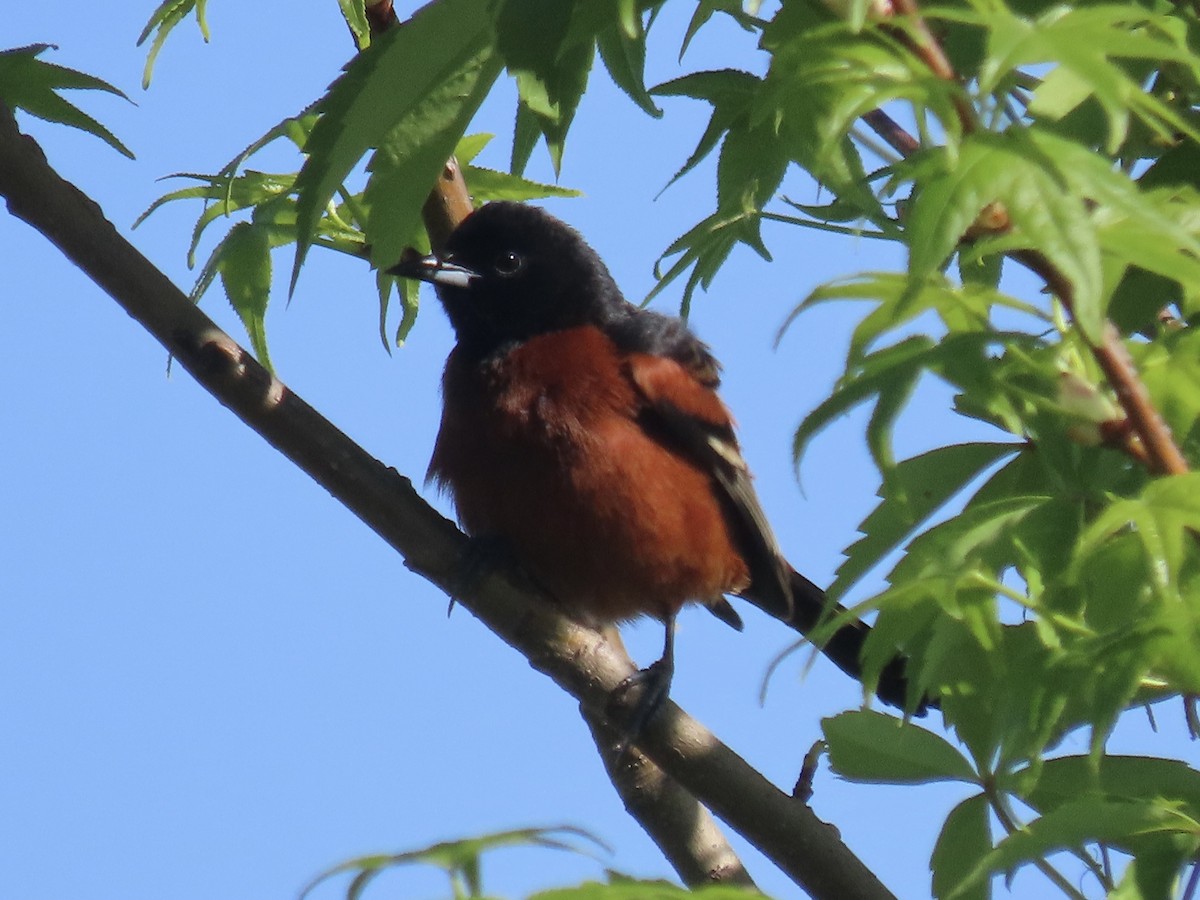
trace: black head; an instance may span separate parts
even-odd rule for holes
[[[540,334],[591,324],[603,327],[630,314],[629,307],[602,261],[575,230],[537,207],[499,200],[485,205],[465,219],[451,235],[441,258],[429,257],[403,261],[389,272],[434,283],[462,346],[481,355]]]

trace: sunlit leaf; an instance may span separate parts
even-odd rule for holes
[[[265,367],[271,368],[265,329],[265,314],[268,302],[271,279],[270,245],[268,235],[264,229],[249,223],[240,223],[234,226],[222,243],[218,269],[225,290],[230,302],[246,329],[256,356]]]
[[[827,592],[834,597],[841,597],[859,579],[885,556],[901,545],[915,529],[984,469],[1003,456],[1019,449],[1017,445],[1006,443],[972,443],[942,447],[900,462],[891,470],[880,489],[881,502],[858,527],[863,537],[845,551],[845,558]]]
[[[491,50],[491,37],[486,14],[487,0],[443,0],[420,9],[403,27],[390,30],[355,57],[321,103],[322,116],[313,129],[305,149],[309,157],[296,180],[298,229],[297,250],[291,282],[293,286],[323,210],[345,178],[371,147],[382,148],[376,159],[388,162],[386,174],[376,184],[396,184],[405,196],[391,199],[387,226],[379,231],[396,260],[400,248],[392,245],[411,230],[403,222],[418,215],[420,204],[499,70]],[[409,118],[413,127],[396,131]],[[453,93],[450,85],[466,93]]]
[[[967,759],[943,738],[921,727],[881,713],[863,710],[843,713],[823,720],[822,725],[833,768],[842,777],[861,782],[917,784],[949,780],[973,782],[978,778]]]
[[[1132,528],[1142,545],[1148,561],[1153,583],[1159,591],[1174,596],[1178,590],[1178,579],[1187,553],[1194,552],[1196,534],[1200,529],[1200,472],[1157,479],[1148,484],[1140,496],[1116,500],[1098,516],[1081,539],[1081,552],[1085,555],[1097,552],[1111,535],[1126,528]]]
[[[992,847],[989,823],[989,808],[987,796],[979,794],[960,803],[949,814],[938,837],[930,863],[933,875],[933,895],[940,898],[953,896],[962,900],[985,900],[991,895],[984,883],[960,892],[958,888],[970,873],[973,867]]]
[[[369,46],[371,37],[370,26],[366,14],[365,0],[338,0],[342,14],[355,39],[356,44],[360,50]]]
[[[534,847],[582,853],[588,852],[577,844],[582,839],[601,849],[607,849],[604,844],[587,832],[570,826],[518,829],[458,840],[437,843],[421,849],[357,857],[326,870],[314,878],[303,890],[300,895],[303,900],[317,887],[337,875],[352,872],[357,874],[351,893],[357,897],[373,879],[383,872],[403,865],[422,864],[438,867],[450,874],[463,877],[474,896],[480,895],[479,864],[483,853],[510,847]]]
[[[166,39],[173,30],[188,14],[194,10],[198,26],[205,42],[209,41],[211,37],[206,20],[206,8],[207,0],[164,0],[151,16],[137,40],[137,45],[141,46],[153,32],[154,36],[144,68],[142,83],[142,88],[148,88],[151,81],[155,61]]]
[[[1070,301],[1078,324],[1091,340],[1098,341],[1103,320],[1099,239],[1083,198],[1071,191],[1053,163],[1026,138],[1011,134],[978,133],[963,139],[956,159],[940,153],[923,160],[914,170],[918,186],[907,220],[910,235],[910,273],[916,284],[943,265],[988,205],[1001,203],[1010,225],[1002,237],[1006,249],[1025,248],[1041,253],[1057,267],[1071,287]]]
[[[128,99],[123,92],[106,82],[85,73],[44,62],[37,57],[52,47],[45,44],[38,44],[0,52],[0,101],[12,109],[18,109],[43,120],[77,128],[96,136],[127,157],[133,158],[133,153],[104,126],[59,95],[58,91],[74,89],[103,91]]]
[[[1129,849],[1131,841],[1152,838],[1164,841],[1190,837],[1193,843],[1200,830],[1200,822],[1161,802],[1149,801],[1107,801],[1092,797],[1084,797],[1065,804],[1047,815],[1034,820],[1002,840],[976,867],[964,885],[976,884],[995,872],[1012,872],[1058,850],[1071,850],[1092,842],[1099,842]]]

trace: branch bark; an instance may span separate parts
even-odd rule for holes
[[[96,203],[56,174],[35,141],[21,134],[11,112],[0,104],[0,191],[11,213],[41,232],[152,334],[203,387],[289,459],[293,461],[405,557],[405,565],[450,592],[466,540],[456,527],[424,502],[407,479],[369,455],[267,371],[204,314],[109,223]],[[673,703],[669,703],[645,731],[639,746],[660,768],[754,844],[814,897],[874,900],[893,896],[875,876],[806,805],[784,794]],[[468,589],[453,591],[460,603],[575,698],[592,718],[605,719],[610,692],[636,668],[624,652],[597,632],[567,618],[546,601],[513,585],[502,573],[492,573]]]
[[[580,713],[588,727],[607,774],[630,816],[639,823],[663,853],[684,883],[693,887],[713,883],[731,884],[751,888],[756,887],[744,865],[707,810],[692,794],[637,748],[622,753],[617,749],[621,736],[605,718],[581,704]],[[615,628],[606,629],[606,639],[620,644],[620,636]]]

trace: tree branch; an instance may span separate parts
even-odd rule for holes
[[[1153,405],[1115,326],[1106,320],[1100,344],[1092,345],[1092,352],[1111,387],[1145,453],[1148,469],[1157,474],[1183,474],[1189,471],[1188,463],[1174,441],[1169,428]],[[1043,279],[1070,315],[1074,315],[1074,289],[1068,279],[1040,252],[1031,250],[1012,251],[1011,256]]]
[[[1106,322],[1100,342],[1089,346],[1144,450],[1148,468],[1156,474],[1182,474],[1189,471],[1188,463],[1171,435],[1170,429],[1154,407],[1118,332],[1111,322]],[[957,84],[961,81],[921,15],[915,0],[893,0],[894,13],[905,16],[912,31],[911,46],[937,78]],[[1043,253],[1033,250],[1015,250],[1008,255],[1038,275],[1074,320],[1074,288],[1070,281]],[[881,110],[875,110],[862,118],[904,156],[912,152],[901,148],[910,141],[915,149],[917,143]],[[976,125],[974,112],[964,97],[957,95],[955,105],[964,133],[970,133]],[[1002,230],[1007,229],[1008,221],[1004,214]]]
[[[199,383],[267,441],[306,472],[406,558],[404,564],[449,592],[467,539],[453,525],[422,500],[408,480],[370,456],[267,371],[205,315],[107,221],[98,205],[50,168],[37,142],[21,134],[9,109],[0,104],[0,191],[11,213],[41,232],[152,334]],[[875,876],[807,806],[788,797],[671,702],[645,731],[639,746],[668,774],[753,843],[814,897],[874,900],[892,896]],[[592,717],[604,718],[611,691],[635,670],[627,655],[597,632],[563,616],[549,603],[513,585],[500,573],[492,573],[469,589],[455,591],[456,598],[474,615],[576,698]]]
[[[616,749],[621,735],[604,718],[581,704],[580,712],[591,733],[609,777],[630,816],[639,823],[663,853],[685,884],[695,887],[714,882],[756,888],[753,880],[708,811],[692,794],[635,747],[622,754]],[[618,638],[614,630],[609,639]]]

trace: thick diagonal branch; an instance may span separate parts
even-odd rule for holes
[[[35,141],[20,134],[10,110],[0,104],[0,194],[6,198],[9,211],[42,233],[153,335],[202,386],[289,459],[293,461],[405,557],[408,566],[446,590],[453,579],[466,538],[453,525],[424,502],[408,480],[370,456],[268,372],[205,315],[107,221],[97,204],[56,174]],[[892,895],[807,806],[785,795],[673,703],[647,728],[641,747],[660,767],[761,850],[816,898],[884,898]],[[566,618],[546,603],[493,574],[458,597],[466,608],[597,716],[603,716],[610,692],[634,670],[632,663],[599,633]]]

